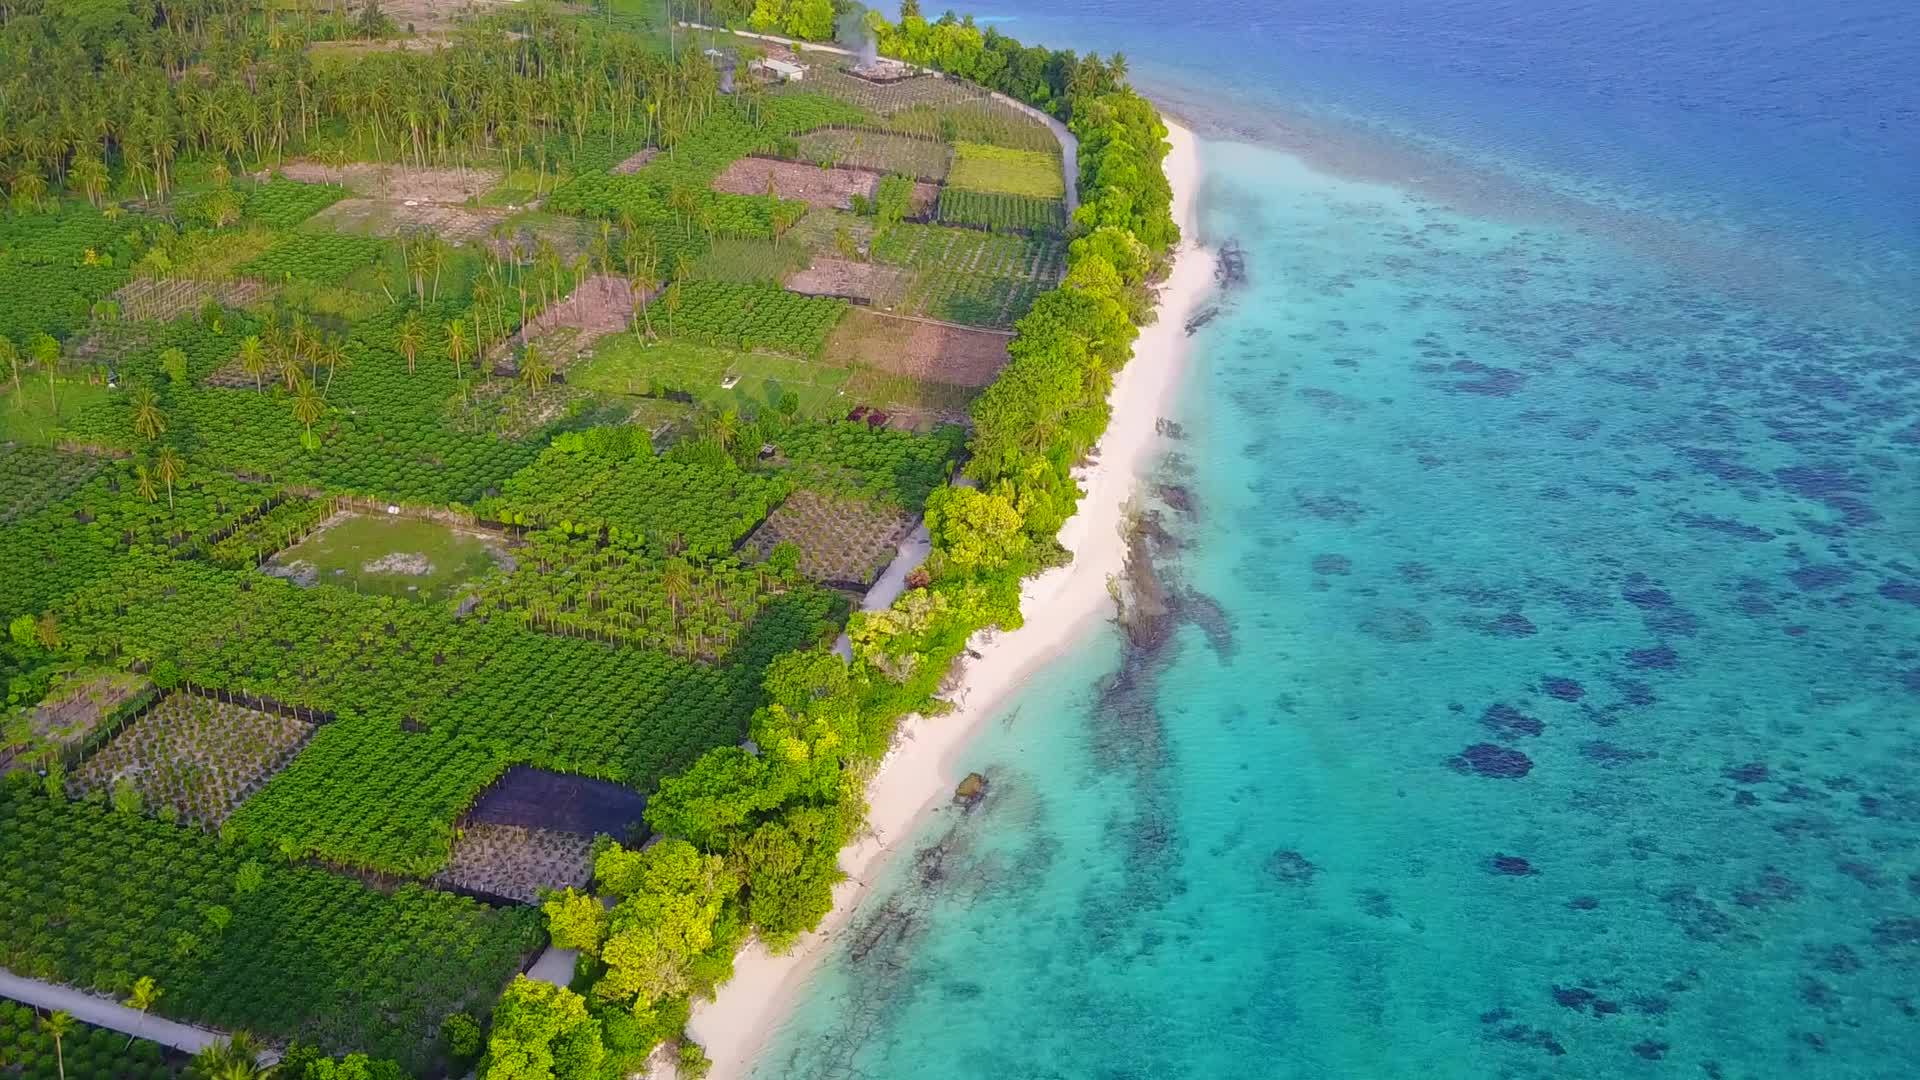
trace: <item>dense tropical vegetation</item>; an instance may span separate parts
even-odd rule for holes
[[[724,93],[716,65],[654,5],[611,4],[595,18],[534,3],[421,29],[427,48],[393,48],[403,29],[378,10],[241,0],[11,0],[0,22],[0,684],[0,962],[13,971],[125,996],[146,983],[154,1012],[294,1040],[283,1070],[319,1080],[478,1070],[483,1077],[612,1076],[681,1033],[692,1000],[722,982],[749,934],[782,949],[828,911],[838,851],[861,827],[863,782],[906,712],[939,708],[934,691],[975,630],[1018,624],[1019,581],[1061,557],[1054,536],[1080,496],[1070,474],[1107,424],[1105,399],[1175,242],[1160,120],[1125,84],[1125,62],[1028,47],[965,19],[864,16],[884,52],[997,89],[1063,118],[1081,139],[1080,210],[1066,218],[1045,128],[972,89],[929,77],[883,91],[846,76]],[[637,788],[658,843],[617,835],[598,847],[590,889],[554,892],[540,910],[487,907],[436,888],[477,799],[512,767],[531,765]],[[781,288],[818,254],[900,280],[899,313],[1017,331],[998,382],[904,431],[851,406],[953,400],[937,375],[848,370],[827,344],[849,304]],[[483,529],[509,560],[433,603],[304,580],[275,556],[351,509]],[[808,161],[825,132],[889,132],[891,155],[849,214],[791,196],[712,189],[743,155]],[[870,560],[924,512],[935,550],[897,604],[849,616],[848,578],[805,575]],[[103,673],[144,688],[75,744],[55,746],[45,730],[58,693]],[[840,29],[827,0],[717,0],[706,18],[820,39]],[[569,380],[576,355],[610,332],[636,371],[626,395]],[[547,940],[583,950],[578,992],[511,977]],[[811,542],[848,546],[825,553],[758,538],[782,507],[803,507]],[[941,192],[933,224],[908,220],[920,164],[967,181]],[[667,359],[698,348],[735,357],[698,395]],[[203,1072],[252,1060],[239,1038]],[[829,646],[846,629],[851,663]]]

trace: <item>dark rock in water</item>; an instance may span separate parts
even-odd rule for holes
[[[1569,678],[1550,676],[1543,678],[1540,685],[1541,690],[1550,696],[1563,701],[1576,701],[1581,699],[1585,692],[1581,684]]]
[[[1637,707],[1645,707],[1656,703],[1657,698],[1649,684],[1632,680],[1623,680],[1616,683],[1625,704]]]
[[[1843,860],[1836,863],[1836,869],[1869,889],[1878,889],[1884,887],[1887,883],[1884,877],[1871,865],[1855,860]]]
[[[1536,876],[1537,872],[1526,858],[1497,853],[1490,859],[1489,868],[1494,873],[1511,876]]]
[[[1157,492],[1162,501],[1178,512],[1190,514],[1195,510],[1195,500],[1190,490],[1179,484],[1162,484],[1157,487]]]
[[[1552,988],[1552,995],[1556,1003],[1563,1007],[1577,1011],[1585,1011],[1598,997],[1592,990],[1582,987],[1562,987],[1555,984]]]
[[[1274,852],[1266,861],[1266,871],[1283,885],[1302,887],[1312,884],[1318,868],[1298,851],[1287,849],[1282,849]]]
[[[1216,305],[1207,305],[1196,312],[1185,321],[1184,329],[1187,336],[1191,336],[1216,319],[1221,313],[1221,309]]]
[[[1837,974],[1848,974],[1860,971],[1863,965],[1857,954],[1848,945],[1838,944],[1823,950],[1810,950],[1817,965],[1821,970]]]
[[[1644,610],[1670,607],[1673,603],[1673,597],[1664,590],[1653,586],[1641,575],[1632,575],[1622,592],[1623,598],[1635,606]]]
[[[1632,1049],[1635,1054],[1644,1059],[1652,1061],[1663,1060],[1670,1046],[1666,1043],[1654,1041],[1649,1039],[1635,1044]]]
[[[1215,272],[1217,284],[1224,289],[1236,288],[1247,282],[1246,253],[1236,240],[1228,240],[1218,251]]]
[[[1349,558],[1335,554],[1325,554],[1314,557],[1312,564],[1313,573],[1324,576],[1333,575],[1346,575],[1350,573],[1352,564]]]
[[[1872,927],[1872,935],[1875,945],[1884,950],[1920,947],[1920,916],[1899,916],[1881,920]]]
[[[1884,598],[1900,601],[1920,607],[1920,584],[1902,581],[1888,581],[1879,586],[1877,593]]]
[[[1723,770],[1723,776],[1739,784],[1755,784],[1765,782],[1769,776],[1769,770],[1764,763],[1752,762]]]
[[[1478,743],[1465,748],[1462,752],[1449,760],[1449,765],[1459,772],[1471,772],[1478,775],[1496,778],[1523,778],[1530,772],[1533,763],[1525,754],[1517,750],[1488,743]]]
[[[953,797],[953,802],[968,810],[973,809],[985,796],[988,786],[988,780],[981,773],[971,772],[957,785]]]
[[[1663,897],[1669,919],[1690,938],[1705,941],[1719,938],[1734,930],[1735,922],[1710,900],[1698,895],[1694,888],[1680,887],[1668,891]]]
[[[1765,867],[1753,885],[1735,890],[1734,901],[1744,907],[1753,908],[1768,907],[1776,903],[1790,902],[1798,899],[1803,890],[1800,884],[1774,867]]]
[[[1574,910],[1589,911],[1599,908],[1599,900],[1595,897],[1585,895],[1576,897],[1569,901],[1567,906]]]
[[[1544,724],[1538,719],[1525,714],[1505,703],[1495,703],[1484,711],[1480,721],[1483,726],[1496,735],[1503,738],[1530,737],[1539,736],[1544,730]]]
[[[1628,653],[1627,660],[1633,667],[1645,669],[1670,669],[1676,665],[1678,658],[1674,650],[1664,644],[1655,647],[1633,650]]]
[[[1518,612],[1507,612],[1483,627],[1483,632],[1493,636],[1509,638],[1515,638],[1531,636],[1537,633],[1537,628],[1533,623]]]

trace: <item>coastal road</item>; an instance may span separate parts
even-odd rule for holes
[[[185,1024],[142,1013],[111,999],[90,994],[72,987],[31,979],[0,969],[0,995],[48,1011],[65,1011],[83,1022],[144,1039],[191,1054],[208,1046],[227,1042],[226,1033]],[[262,1056],[263,1065],[279,1060],[277,1051],[270,1051]]]

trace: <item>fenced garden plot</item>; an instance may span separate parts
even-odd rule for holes
[[[354,1050],[396,1059],[418,1074],[436,1074],[438,1025],[450,1011],[484,1011],[542,937],[538,913],[527,909],[494,910],[473,901],[417,887],[403,887],[388,895],[337,874],[288,863],[269,850],[80,802],[54,803],[29,784],[3,783],[0,791],[0,967],[123,998],[139,975],[152,976],[165,991],[153,1011],[172,1018],[317,1043],[335,1054]]]
[[[908,134],[941,139],[948,142],[964,141],[1040,153],[1059,153],[1059,141],[1045,124],[1010,105],[987,97],[947,104],[914,106],[886,116],[881,122],[886,128]]]
[[[581,361],[566,374],[570,386],[622,397],[657,412],[671,407],[684,415],[694,401],[720,411],[735,409],[745,413],[777,410],[788,393],[797,397],[799,417],[839,415],[845,412],[842,391],[850,372],[834,364],[769,353],[739,351],[682,340],[647,342],[635,333],[604,340],[591,358]],[[692,401],[682,405],[675,400],[683,395]]]
[[[774,195],[784,200],[800,201],[813,208],[849,209],[856,194],[864,199],[871,198],[879,180],[878,174],[860,169],[821,166],[762,157],[743,157],[733,162],[714,179],[712,186],[715,191],[739,195]]]
[[[913,177],[924,182],[939,183],[946,179],[954,158],[951,145],[937,139],[894,132],[878,128],[846,127],[821,129],[800,135],[795,140],[800,156],[815,165],[839,166]]]
[[[784,285],[789,291],[806,295],[842,298],[881,308],[893,308],[905,295],[911,277],[903,269],[870,262],[856,262],[841,258],[815,257],[809,266],[788,276]],[[839,336],[839,326],[845,326],[844,318],[829,339],[827,355],[838,359],[831,343]]]
[[[569,833],[521,826],[474,823],[464,826],[454,844],[449,865],[433,879],[437,887],[528,904],[537,903],[542,889],[585,888],[592,876],[592,838]]]
[[[623,784],[545,769],[517,765],[506,770],[475,802],[465,820],[467,824],[505,825],[550,830],[591,839],[595,835],[607,835],[624,842],[630,829],[641,824],[647,797]]]
[[[826,345],[825,355],[837,363],[844,363],[921,380],[928,380],[961,387],[983,387],[991,383],[1008,361],[1009,332],[969,328],[854,309],[838,326]]]
[[[165,817],[174,817],[215,830],[241,802],[296,755],[313,728],[304,721],[184,692],[165,696],[133,720],[73,773],[71,783],[77,792],[112,791],[124,781],[139,793],[143,805]]]
[[[920,315],[977,326],[1009,329],[1038,295],[1056,286],[1064,271],[1065,245],[1058,237],[987,233],[973,230],[902,224],[874,242],[872,255],[876,260],[914,268],[918,273],[895,310],[903,314]]]
[[[912,527],[912,517],[898,507],[853,497],[824,494],[803,489],[794,493],[755,532],[748,543],[764,557],[783,541],[795,544],[801,552],[799,568],[802,575],[828,585],[860,591],[871,585],[895,556],[898,543]]]
[[[955,146],[955,160],[947,181],[950,186],[972,191],[998,192],[1044,199],[1064,198],[1064,179],[1059,155],[971,142],[957,142]]]
[[[669,336],[684,336],[703,343],[749,351],[762,350],[816,358],[829,333],[849,307],[843,300],[803,296],[762,284],[695,281],[681,285],[677,299],[671,290],[648,306],[655,329],[664,326]]]
[[[198,313],[210,301],[229,309],[240,309],[258,302],[272,291],[271,287],[259,281],[249,280],[208,281],[179,278],[139,278],[118,289],[113,297],[124,319],[166,322],[183,315]]]
[[[83,758],[90,748],[109,737],[122,718],[140,708],[154,691],[152,685],[141,675],[123,672],[70,676],[70,681],[51,690],[46,699],[26,716],[26,740],[9,744],[6,737],[0,736],[0,774],[17,767],[40,768],[54,760],[70,765]]]
[[[936,219],[942,224],[995,231],[1063,232],[1068,220],[1064,201],[1057,198],[1039,198],[1022,195],[970,191],[948,186],[941,191]]]
[[[804,82],[783,84],[775,93],[809,93],[824,94],[870,113],[886,116],[919,106],[941,106],[988,100],[985,90],[970,83],[936,74],[928,74],[887,82],[877,82],[852,75],[838,67],[819,62],[811,54],[802,61],[811,64]]]

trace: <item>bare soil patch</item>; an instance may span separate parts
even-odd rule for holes
[[[826,584],[862,590],[871,584],[892,560],[900,540],[912,527],[912,518],[897,508],[881,506],[863,500],[802,490],[791,495],[749,536],[749,543],[764,556],[782,541],[795,543],[801,551],[800,570],[807,577]]]
[[[586,886],[591,878],[591,838],[564,832],[511,825],[469,824],[453,845],[450,862],[434,880],[436,886],[457,888],[523,903],[537,903],[540,889]]]
[[[652,147],[648,147],[636,153],[614,166],[611,171],[614,175],[629,175],[636,173],[658,155],[659,149]]]
[[[375,163],[350,163],[343,166],[332,166],[312,161],[296,161],[285,164],[279,171],[288,178],[303,182],[340,184],[364,197],[444,204],[460,204],[471,198],[476,198],[498,185],[502,177],[500,171],[488,169],[420,167]]]
[[[559,368],[588,351],[599,339],[626,330],[635,313],[637,296],[625,279],[615,275],[597,274],[583,280],[570,295],[526,323],[521,340],[538,345]],[[510,341],[497,348],[494,358],[496,366],[512,352]]]
[[[120,306],[122,317],[131,320],[168,321],[182,314],[197,312],[210,298],[226,308],[243,308],[272,292],[271,286],[255,280],[203,281],[176,279],[136,279],[112,294],[115,302]]]
[[[829,337],[824,355],[832,362],[855,364],[890,373],[966,387],[983,387],[992,382],[1009,358],[1007,349],[1012,333],[964,327],[855,309],[849,312]]]
[[[800,200],[815,208],[850,209],[852,195],[872,196],[880,178],[875,173],[845,168],[823,168],[819,166],[757,157],[737,159],[712,183],[713,190],[746,195],[766,195],[770,180],[774,193],[782,198]]]
[[[376,236],[389,236],[418,231],[428,232],[451,244],[458,245],[483,239],[493,227],[509,215],[505,210],[440,204],[369,198],[348,198],[337,202],[317,214],[314,220],[338,232]]]
[[[904,293],[908,275],[905,270],[882,264],[856,262],[839,258],[815,256],[811,265],[789,275],[784,284],[789,291],[810,295],[844,297],[883,306],[891,304]]]

